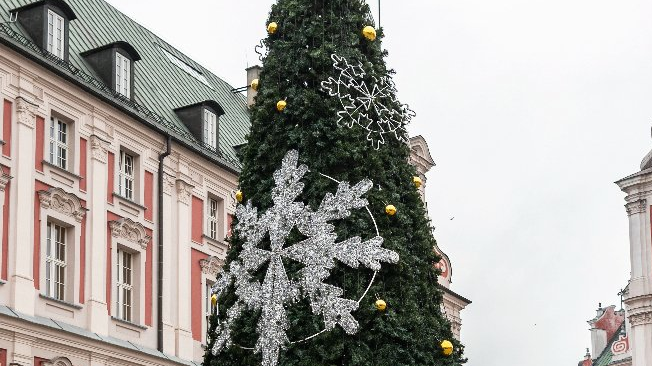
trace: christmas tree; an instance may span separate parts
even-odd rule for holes
[[[239,204],[226,265],[217,282],[218,309],[210,319],[209,343],[203,365],[459,365],[464,362],[462,345],[454,339],[449,324],[441,312],[442,294],[437,285],[435,241],[413,178],[416,170],[408,164],[409,151],[405,127],[412,115],[408,108],[398,102],[391,75],[384,62],[385,51],[381,48],[382,30],[375,28],[368,6],[362,0],[278,0],[269,14],[262,73],[252,86],[259,91],[251,111],[252,128],[241,154],[243,165],[240,180]]]

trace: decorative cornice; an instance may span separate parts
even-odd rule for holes
[[[76,222],[81,222],[88,210],[86,208],[82,207],[80,199],[74,194],[65,192],[62,188],[50,188],[47,190],[38,191],[39,199],[41,207],[54,210],[75,218]]]
[[[202,272],[207,275],[214,277],[219,273],[224,263],[223,260],[215,256],[209,256],[208,258],[200,260],[199,262]]]
[[[645,324],[652,324],[652,311],[647,311],[649,312],[644,312],[640,313],[632,314],[629,316],[629,320],[630,324],[632,327]]]
[[[163,192],[169,195],[172,195],[173,189],[175,185],[175,180],[172,176],[165,174],[163,176]]]
[[[95,135],[90,136],[91,150],[92,159],[94,159],[100,162],[105,163],[107,162],[108,148],[109,143]]]
[[[179,202],[189,205],[191,200],[193,186],[186,182],[182,180],[178,179],[176,182],[177,188],[177,198]]]
[[[143,225],[128,218],[122,218],[118,220],[110,221],[109,223],[113,237],[124,238],[140,245],[142,249],[146,249],[152,237],[147,234]]]
[[[16,100],[17,119],[18,123],[23,124],[31,128],[35,128],[35,120],[37,107],[35,104],[31,103],[20,97],[19,96]]]
[[[625,206],[628,216],[632,216],[632,215],[646,212],[647,208],[647,203],[646,199],[639,199],[639,200],[627,203]]]

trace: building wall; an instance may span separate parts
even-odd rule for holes
[[[223,239],[235,207],[233,194],[238,176],[173,143],[163,172],[158,172],[158,157],[165,149],[165,139],[145,126],[5,47],[0,45],[0,115],[3,119],[0,185],[1,226],[0,280],[0,364],[15,362],[29,366],[38,358],[48,360],[66,356],[75,366],[94,365],[178,364],[182,360],[201,361],[206,329],[205,281],[215,277],[218,262],[225,257],[227,246]],[[46,296],[46,233],[48,221],[67,227],[66,289],[64,302]],[[163,299],[164,351],[172,360],[163,361],[157,351],[156,307],[157,233],[157,177],[163,173],[164,276]],[[132,252],[134,285],[133,316],[131,323],[117,319],[117,250]],[[51,116],[66,121],[68,128],[68,170],[49,164],[49,129]],[[121,149],[135,156],[134,198],[130,201],[118,195],[118,170]],[[218,241],[207,237],[206,206],[209,197],[217,200],[219,209]],[[150,351],[140,353],[125,341]]]

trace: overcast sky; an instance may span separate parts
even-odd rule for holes
[[[642,158],[652,147],[650,132],[652,117],[652,2],[641,0],[433,0],[411,1],[383,0],[381,21],[386,33],[384,47],[389,50],[388,64],[398,72],[395,78],[401,101],[409,104],[419,114],[410,127],[411,135],[423,134],[438,165],[429,174],[427,198],[439,245],[452,258],[453,290],[474,301],[462,314],[462,336],[470,366],[526,365],[531,366],[576,365],[591,342],[586,321],[594,316],[598,303],[620,305],[617,293],[629,279],[628,225],[622,192],[612,182],[637,171]],[[157,1],[109,0],[113,5],[236,87],[245,85],[245,68],[257,61],[253,48],[265,34],[265,22],[272,0],[213,0]]]

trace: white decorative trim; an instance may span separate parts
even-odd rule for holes
[[[65,192],[63,189],[54,187],[47,190],[38,191],[39,199],[41,207],[54,210],[75,218],[76,222],[81,222],[88,210],[86,208],[82,207],[80,199],[74,194]]]
[[[173,177],[169,175],[165,174],[163,176],[163,192],[169,195],[172,195],[173,189],[175,185],[175,181]]]
[[[648,312],[639,313],[635,314],[631,314],[629,317],[629,321],[631,326],[635,326],[647,324],[652,324],[652,312],[648,311]]]
[[[3,171],[0,175],[0,192],[4,192],[6,187],[6,186],[13,177],[8,174],[7,174],[4,172]]]
[[[109,223],[113,237],[124,238],[140,245],[142,249],[146,249],[152,237],[147,234],[143,225],[128,218],[120,218],[122,219],[111,221]]]
[[[71,361],[64,357],[59,357],[43,362],[42,361],[41,365],[46,366],[72,366],[72,365]]]
[[[37,107],[35,104],[31,103],[20,97],[16,98],[16,103],[17,119],[18,123],[23,124],[31,128],[35,128],[36,108]]]
[[[193,186],[182,180],[178,179],[176,182],[177,186],[177,198],[179,202],[189,205],[191,200]]]
[[[199,262],[202,272],[202,273],[215,277],[220,271],[224,263],[223,260],[215,256],[209,256],[208,258],[200,260]]]
[[[639,199],[639,200],[632,202],[627,203],[625,206],[628,216],[632,216],[632,215],[646,212],[647,208],[647,203],[646,199]]]
[[[109,143],[95,135],[90,136],[91,152],[92,159],[98,160],[100,162],[105,163],[107,162],[108,148]]]

